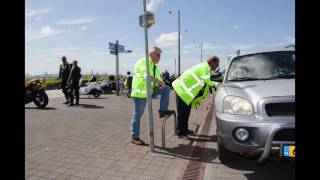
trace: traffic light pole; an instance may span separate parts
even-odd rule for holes
[[[145,43],[145,49],[146,61],[147,85],[147,101],[148,107],[147,111],[148,113],[147,118],[148,116],[149,135],[149,146],[150,152],[154,152],[154,139],[153,122],[152,101],[151,90],[150,72],[149,67],[149,61],[148,42],[148,32],[147,28],[148,28],[147,24],[147,20],[146,16],[147,12],[146,7],[146,0],[143,0],[144,20],[144,25]]]

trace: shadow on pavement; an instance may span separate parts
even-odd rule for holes
[[[187,145],[183,144],[180,144],[176,147],[170,148],[166,148],[163,150],[162,147],[156,146],[157,148],[161,149],[165,152],[158,152],[160,153],[169,155],[184,159],[197,161],[204,162],[210,162],[215,159],[217,158],[217,153],[216,149],[208,148],[204,146],[205,147],[198,146],[199,143],[214,142],[216,142],[217,138],[216,135],[211,136],[201,135],[197,135],[193,136],[188,136],[184,138],[191,141]],[[197,142],[197,146],[192,146],[193,142]]]
[[[92,100],[97,99],[108,99],[110,98],[100,97],[97,98],[93,97],[81,97],[78,99],[94,99]]]
[[[43,109],[36,107],[25,107],[25,109],[32,109],[45,110],[56,110],[56,108],[55,107],[51,107],[41,108]]]
[[[81,104],[73,106],[75,107],[88,108],[98,109],[103,108],[105,108],[103,106],[99,106],[90,104]]]
[[[230,168],[239,170],[248,171],[254,171],[252,172],[244,172],[244,176],[249,180],[261,179],[264,180],[270,179],[275,180],[284,180],[295,179],[295,170],[294,165],[293,165],[289,163],[277,164],[276,161],[269,160],[265,163],[262,165],[258,165],[256,159],[250,159],[238,157],[234,162],[226,163],[224,163],[224,165]]]

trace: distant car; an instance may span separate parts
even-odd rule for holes
[[[270,157],[294,159],[295,155],[295,50],[286,48],[269,51],[258,51],[239,55],[231,58],[228,64],[224,75],[222,84],[218,87],[215,96],[215,116],[217,128],[217,134],[218,158],[223,162],[233,161],[236,153],[245,156],[249,156],[258,157],[258,162],[263,163],[266,159]]]

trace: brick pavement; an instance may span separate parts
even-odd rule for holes
[[[192,145],[190,140],[177,138],[174,134],[173,125],[173,119],[168,119],[166,127],[166,150],[161,150],[161,125],[158,117],[159,99],[154,99],[153,105],[156,153],[149,153],[149,146],[138,146],[130,143],[130,121],[132,110],[132,104],[131,99],[122,96],[117,98],[115,95],[103,95],[101,99],[91,99],[86,96],[82,96],[80,103],[85,104],[79,107],[65,107],[62,103],[64,98],[56,98],[50,99],[48,110],[38,110],[31,104],[26,105],[25,146],[25,175],[26,179],[177,179],[182,171],[183,165],[187,163]],[[197,113],[191,112],[190,123],[190,128],[194,130],[198,128],[206,113],[205,103],[197,109]],[[141,139],[148,141],[148,131],[146,109],[141,121]],[[172,93],[170,104],[171,109],[175,109],[175,97]]]
[[[25,134],[25,179],[55,179],[59,180],[66,179],[99,179],[103,180],[116,179],[165,179],[172,180],[181,178],[187,165],[195,157],[191,157],[192,151],[200,137],[193,136],[187,139],[179,139],[174,135],[173,124],[173,119],[169,119],[166,126],[166,149],[161,149],[161,125],[158,117],[159,99],[153,99],[155,141],[156,153],[150,153],[148,146],[138,146],[130,143],[130,122],[132,111],[132,100],[123,96],[118,97],[114,95],[104,95],[97,99],[84,96],[80,99],[81,106],[75,107],[66,107],[60,103],[64,102],[64,98],[51,98],[47,110],[39,110],[31,104],[26,105]],[[211,123],[209,134],[204,138],[207,143],[204,150],[205,154],[205,162],[204,179],[262,179],[270,176],[269,170],[277,172],[277,176],[283,179],[293,179],[292,170],[285,167],[277,168],[272,164],[265,167],[257,167],[253,161],[248,160],[240,161],[230,166],[222,165],[216,157],[215,126]],[[190,128],[198,133],[201,129],[213,97],[211,97],[196,109],[192,109],[189,122]],[[141,139],[148,141],[148,129],[146,109],[141,122]],[[170,109],[175,109],[175,95],[171,94]]]

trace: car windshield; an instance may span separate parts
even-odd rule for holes
[[[231,62],[227,76],[227,81],[242,81],[265,80],[274,79],[291,78],[295,78],[295,51],[277,51],[275,52],[268,52],[248,55],[237,57]]]

